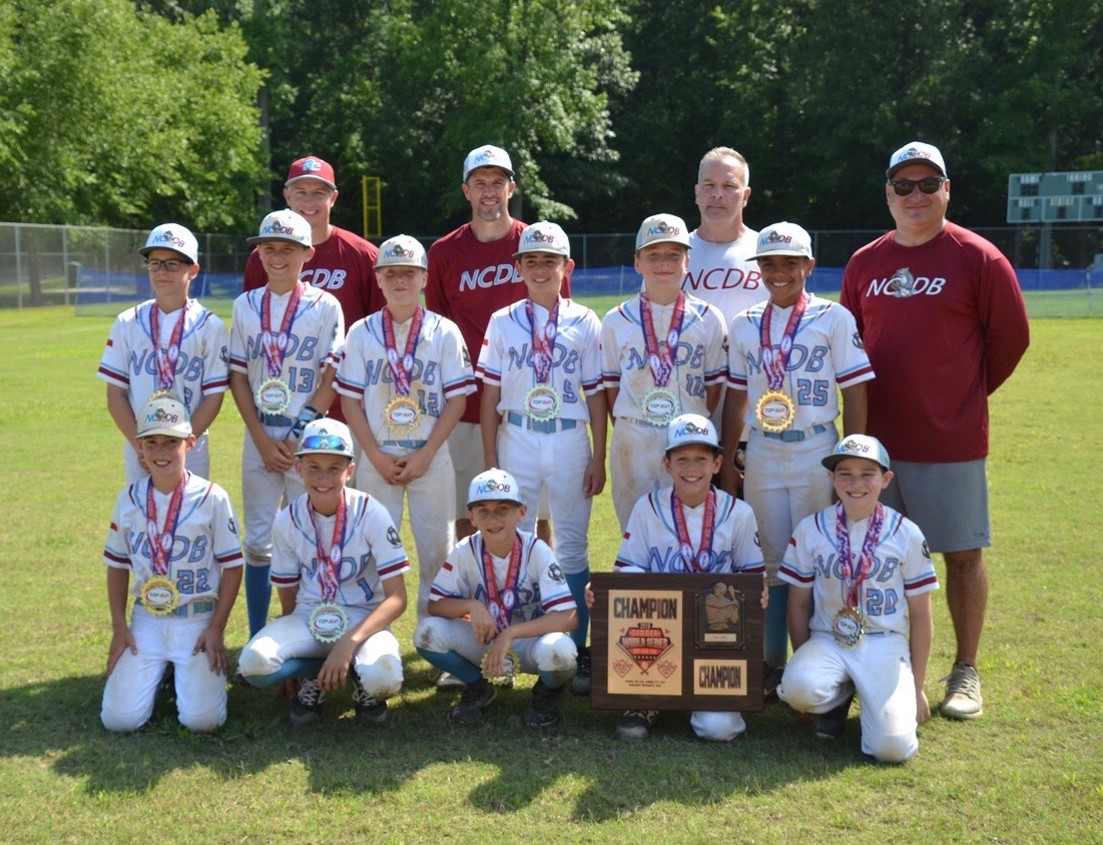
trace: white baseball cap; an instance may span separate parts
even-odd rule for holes
[[[149,234],[143,247],[137,251],[145,258],[153,249],[168,249],[176,252],[188,259],[194,265],[198,260],[198,242],[192,232],[182,225],[175,223],[164,223],[153,229]]]
[[[520,239],[518,251],[513,254],[515,258],[525,253],[538,252],[552,253],[570,258],[570,244],[567,235],[559,225],[549,221],[540,221],[529,226],[523,231]]]
[[[835,466],[842,460],[846,458],[860,458],[875,462],[885,471],[890,470],[890,460],[886,449],[877,438],[871,436],[859,434],[854,434],[846,437],[838,443],[831,454],[822,459],[821,463],[830,471],[834,471]]]
[[[811,238],[808,232],[799,225],[787,222],[779,222],[766,227],[760,233],[757,240],[757,247],[756,252],[749,260],[755,260],[771,256],[792,256],[808,258],[813,258]]]
[[[687,413],[677,417],[668,424],[666,436],[666,449],[668,453],[672,450],[689,445],[702,445],[707,446],[717,451],[721,449],[717,431],[710,419],[702,415]]]
[[[295,457],[311,454],[332,454],[350,458],[354,457],[351,433],[347,425],[341,421],[330,418],[320,418],[305,425]]]
[[[258,235],[247,239],[249,244],[256,244],[269,241],[282,241],[294,243],[308,248],[312,246],[312,236],[310,224],[300,215],[289,208],[271,212],[265,216],[260,226]]]
[[[911,163],[921,163],[926,164],[936,169],[944,176],[948,176],[944,159],[938,148],[928,143],[917,141],[912,141],[895,151],[890,158],[889,165],[885,176],[890,179],[898,170]]]
[[[688,227],[682,218],[672,214],[662,213],[647,217],[640,226],[636,239],[635,251],[638,252],[646,246],[662,243],[675,243],[690,247]]]
[[[461,181],[465,182],[472,171],[482,167],[494,167],[504,170],[512,180],[514,173],[509,154],[502,148],[491,145],[484,145],[470,151],[465,159],[463,167],[463,177]]]
[[[151,396],[143,406],[136,420],[137,437],[141,438],[158,435],[184,439],[192,434],[192,427],[187,409],[176,397],[162,393]]]
[[[521,505],[519,486],[513,476],[503,470],[496,468],[492,468],[475,476],[470,483],[469,488],[467,505],[468,509],[479,502],[492,501],[505,501]]]
[[[378,257],[375,264],[375,269],[391,266],[409,266],[427,269],[427,259],[426,252],[422,244],[416,239],[407,235],[397,235],[387,240],[381,245]]]

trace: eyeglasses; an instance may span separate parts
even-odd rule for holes
[[[342,452],[352,452],[351,448],[345,440],[337,435],[311,435],[302,440],[300,444],[299,451],[322,451],[339,450]]]
[[[146,259],[145,264],[150,272],[156,272],[163,269],[171,273],[177,272],[183,268],[190,267],[192,262],[182,259],[169,259],[165,260],[153,259]]]
[[[909,196],[917,186],[923,194],[935,194],[946,179],[947,178],[931,176],[919,180],[901,179],[888,181],[898,196],[905,197]]]

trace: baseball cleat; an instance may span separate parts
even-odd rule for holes
[[[591,653],[589,647],[579,648],[577,659],[577,669],[576,674],[571,682],[571,692],[575,695],[586,697],[589,696],[591,687]]]
[[[816,715],[813,722],[814,735],[820,739],[836,739],[844,733],[850,707],[854,697],[852,693],[841,704],[825,713]]]
[[[983,714],[980,677],[976,668],[963,662],[955,662],[950,675],[942,680],[947,680],[946,694],[939,709],[942,716],[953,719],[964,720],[976,718]]]
[[[522,718],[525,725],[531,727],[542,727],[552,725],[558,720],[560,703],[565,691],[565,686],[552,688],[545,685],[542,679],[538,679],[532,690],[532,699]]]
[[[450,720],[460,724],[468,724],[478,721],[483,710],[493,702],[497,694],[496,688],[484,679],[481,678],[475,682],[465,685],[458,704],[451,711]]]
[[[380,725],[386,721],[388,712],[388,704],[386,699],[379,699],[372,696],[362,687],[360,683],[356,681],[353,691],[353,697],[356,713],[356,719],[359,725]]]
[[[618,719],[615,734],[616,738],[627,741],[638,741],[646,739],[654,722],[658,715],[658,711],[648,710],[628,710]]]
[[[315,678],[303,682],[297,695],[292,703],[290,714],[290,721],[293,727],[303,727],[315,724],[320,718],[323,708],[325,694]]]

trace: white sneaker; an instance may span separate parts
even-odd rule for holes
[[[949,677],[942,679],[947,681],[946,694],[939,708],[942,716],[954,719],[964,720],[976,718],[983,714],[980,678],[976,668],[963,662],[955,662]]]

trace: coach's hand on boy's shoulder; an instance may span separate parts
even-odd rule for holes
[[[266,469],[271,472],[283,472],[290,469],[294,463],[295,446],[291,442],[277,440],[267,435],[262,435],[255,443]]]
[[[222,675],[226,674],[228,662],[224,644],[223,631],[215,626],[209,626],[202,633],[198,639],[192,653],[196,655],[202,651],[206,653],[211,670],[217,674]]]
[[[129,628],[129,626],[121,630],[116,630],[113,634],[111,643],[110,643],[105,675],[110,675],[121,656],[128,648],[135,656],[138,652],[134,638]]]

